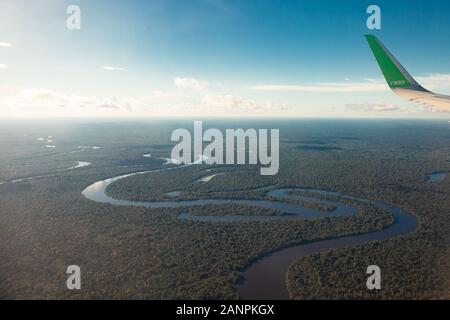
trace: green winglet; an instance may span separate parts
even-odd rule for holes
[[[421,87],[386,48],[376,36],[370,35],[365,35],[365,36],[372,51],[385,78],[390,88],[394,89],[397,88],[406,88]]]

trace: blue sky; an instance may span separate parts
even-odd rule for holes
[[[410,72],[432,90],[450,94],[450,25],[448,1],[347,1],[183,0],[95,0],[2,0],[0,9],[0,117],[97,116],[159,116],[164,115],[197,116],[240,116],[371,117],[442,117],[442,115],[405,102],[391,93],[384,84],[379,70],[363,37],[366,32],[376,34]],[[370,31],[366,29],[366,8],[371,4],[378,4],[382,11],[382,30]],[[66,7],[76,3],[81,9],[81,30],[67,30],[66,25]]]

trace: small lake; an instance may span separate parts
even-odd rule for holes
[[[431,173],[428,177],[427,182],[433,183],[436,182],[440,182],[444,180],[448,173],[449,172],[442,171],[438,171],[440,172],[435,172]]]
[[[178,197],[181,193],[181,191],[173,191],[165,193],[165,195],[172,197]]]
[[[226,174],[224,173],[216,173],[218,174],[214,174],[202,177],[199,179],[195,181],[194,182],[194,183],[201,182],[207,182],[211,181],[214,177]]]

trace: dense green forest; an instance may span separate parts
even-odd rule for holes
[[[19,183],[0,184],[0,298],[96,298],[177,299],[220,298],[239,299],[233,286],[240,281],[240,274],[254,259],[294,244],[378,230],[392,224],[392,218],[388,213],[362,203],[352,202],[360,210],[356,216],[314,219],[258,222],[196,222],[177,219],[178,214],[187,212],[195,215],[252,214],[279,215],[278,211],[239,205],[229,205],[155,209],[120,207],[93,202],[82,197],[81,191],[93,182],[122,174],[161,167],[163,162],[155,157],[168,157],[170,153],[170,131],[182,123],[124,123],[4,126],[0,130],[0,147],[8,152],[0,154],[0,181],[45,174],[49,176]],[[145,200],[170,199],[165,193],[180,190],[180,199],[220,197],[263,199],[264,191],[248,191],[254,188],[269,186],[318,188],[391,203],[416,215],[420,222],[418,230],[405,236],[312,255],[297,260],[288,270],[287,283],[291,297],[296,299],[331,298],[450,298],[448,270],[450,266],[449,237],[450,177],[436,183],[428,183],[425,178],[433,171],[450,170],[449,129],[446,122],[298,121],[278,122],[282,139],[279,175],[272,177],[261,177],[256,167],[246,166],[224,167],[194,166],[184,169],[137,176],[112,184],[107,193],[123,198]],[[382,270],[382,291],[370,292],[365,289],[365,270],[368,264],[378,264]],[[82,291],[66,290],[66,267],[72,263],[82,268]],[[57,149],[47,151],[35,138],[52,134]],[[73,166],[78,160],[93,163],[89,167],[52,174],[56,171]],[[194,182],[201,177],[218,172],[227,172],[206,183]],[[71,153],[84,145],[94,145],[102,148]],[[255,127],[254,122],[243,122],[232,126]],[[260,122],[259,126],[274,127],[273,123]],[[301,148],[305,145],[330,148]],[[141,157],[150,152],[154,158]]]

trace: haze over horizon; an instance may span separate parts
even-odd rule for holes
[[[382,30],[369,32],[366,27],[366,9],[372,2],[354,0],[343,3],[332,1],[270,1],[198,0],[187,3],[169,0],[141,1],[99,1],[3,0],[0,7],[0,118],[13,118],[172,117],[322,117],[345,118],[363,117],[384,118],[449,118],[449,113],[438,113],[419,105],[409,103],[396,96],[389,90],[363,37],[367,32],[377,35],[416,79],[428,89],[444,94],[450,94],[450,42],[441,40],[450,33],[449,9],[450,3],[434,0],[412,5],[407,1],[377,1],[382,11]],[[68,30],[66,8],[73,3],[81,7],[81,30]]]

